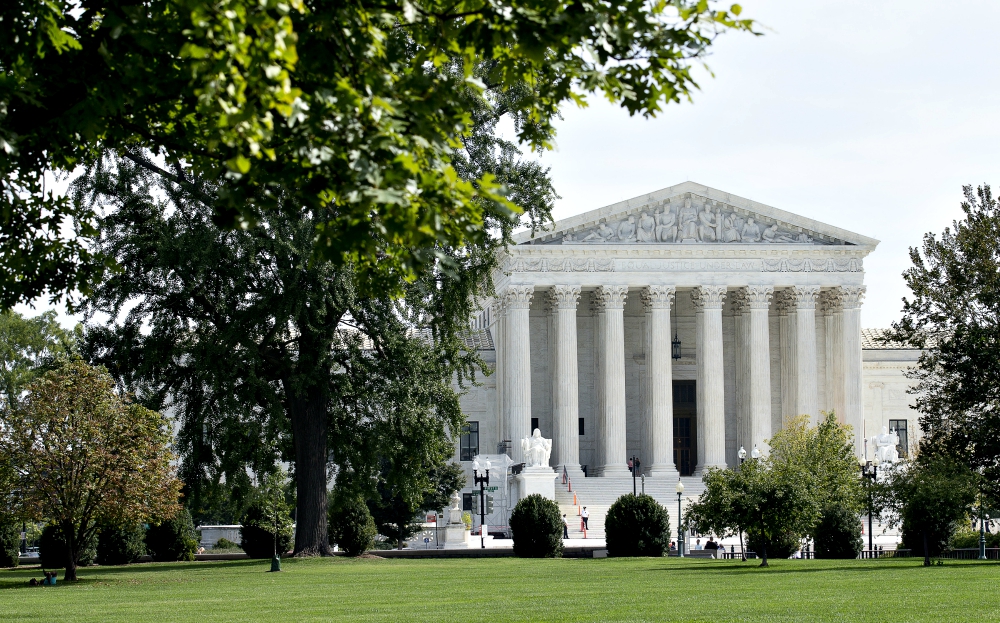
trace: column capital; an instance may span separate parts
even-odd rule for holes
[[[530,285],[512,285],[505,288],[500,294],[500,298],[503,302],[504,309],[528,309],[534,293],[534,287]]]
[[[672,303],[674,299],[676,290],[675,286],[655,285],[643,287],[642,294],[642,300],[646,309],[670,309]]]
[[[843,309],[860,309],[866,292],[866,286],[845,286],[840,288],[842,295],[842,305]]]
[[[691,294],[693,302],[696,308],[701,310],[708,309],[721,309],[723,305],[727,290],[726,286],[720,286],[712,285],[710,286],[699,286],[693,289]]]
[[[820,303],[823,314],[828,316],[843,310],[843,295],[839,288],[834,288],[828,290],[822,291],[819,296]]]
[[[774,300],[776,308],[780,315],[786,315],[794,312],[798,310],[810,310],[815,309],[820,290],[818,286],[798,286],[776,291]]]
[[[552,287],[548,294],[549,302],[553,309],[568,309],[575,310],[582,290],[579,286],[557,285]]]
[[[750,285],[740,289],[741,297],[745,299],[745,304],[748,309],[768,309],[770,306],[770,301],[773,296],[774,289],[772,286],[760,285]]]
[[[595,291],[592,298],[594,308],[599,311],[609,309],[623,309],[624,307],[628,292],[628,286],[620,285],[612,286],[599,286]]]

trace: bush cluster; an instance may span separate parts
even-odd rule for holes
[[[779,559],[786,559],[792,556],[800,548],[801,544],[800,536],[793,533],[785,533],[771,540],[766,542],[766,553],[768,558]],[[760,557],[763,555],[765,542],[759,535],[749,532],[747,534],[747,545],[748,551],[753,551]]]
[[[268,559],[274,557],[276,544],[278,555],[282,555],[291,548],[294,530],[291,518],[279,512],[277,520],[277,543],[275,540],[274,517],[268,517],[262,504],[258,502],[254,502],[248,507],[241,520],[242,526],[240,530],[241,539],[240,546],[250,558]]]
[[[350,556],[358,556],[373,548],[377,529],[366,503],[358,496],[344,496],[334,500],[330,507],[328,514],[328,527],[329,541],[337,546]]]
[[[20,540],[20,530],[16,523],[12,521],[0,522],[0,567],[16,567],[18,564]]]
[[[516,505],[511,513],[509,522],[513,541],[513,549],[516,556],[523,557],[561,557],[563,548],[563,524],[558,504],[535,493],[522,499]]]
[[[96,561],[102,565],[120,565],[133,563],[146,554],[145,535],[145,527],[139,523],[114,524],[110,523],[101,526],[98,537]]]
[[[198,541],[190,513],[186,508],[182,508],[173,518],[150,526],[146,533],[145,542],[148,551],[155,561],[193,561],[198,545]]]
[[[39,552],[41,567],[52,569],[65,568],[69,556],[67,546],[60,530],[57,526],[50,524],[43,528],[39,541]],[[77,561],[77,566],[87,566],[93,564],[97,558],[96,545],[96,539],[92,539],[83,548]]]
[[[814,530],[815,556],[822,559],[855,559],[863,547],[861,518],[843,505],[830,505],[823,509],[819,522]]]
[[[239,549],[240,545],[236,543],[225,538],[221,538],[213,545],[213,549],[219,550],[228,549]]]
[[[652,496],[627,494],[620,497],[610,507],[605,520],[606,539],[609,556],[663,556],[669,547],[670,533],[669,516],[665,508],[658,503]]]

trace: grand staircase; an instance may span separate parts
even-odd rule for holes
[[[569,525],[569,538],[574,539],[584,538],[584,533],[581,528],[580,511],[585,505],[590,513],[589,526],[586,535],[587,539],[603,539],[605,535],[605,517],[609,508],[619,496],[633,492],[633,481],[631,477],[614,477],[564,478],[560,476],[556,482],[556,501],[560,508],[560,512],[566,514]],[[647,476],[645,480],[645,493],[651,496],[667,509],[670,517],[672,533],[676,533],[677,521],[677,510],[676,479],[656,478]],[[681,477],[684,486],[683,505],[685,509],[690,502],[697,499],[704,490],[704,484],[700,477]],[[636,485],[637,492],[641,492],[641,481],[637,480]]]

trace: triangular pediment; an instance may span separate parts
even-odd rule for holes
[[[809,246],[848,245],[875,247],[880,241],[868,237],[693,182],[680,184],[558,221],[546,231],[536,232],[524,231],[514,234],[515,244],[578,244],[582,245],[663,244],[783,244]]]

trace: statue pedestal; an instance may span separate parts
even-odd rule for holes
[[[518,487],[518,500],[522,499],[530,495],[539,494],[548,499],[555,500],[555,481],[558,475],[551,467],[545,466],[525,467],[521,473],[515,477]]]
[[[453,524],[449,522],[443,529],[442,541],[444,549],[468,548],[469,544],[469,535],[464,523]]]

